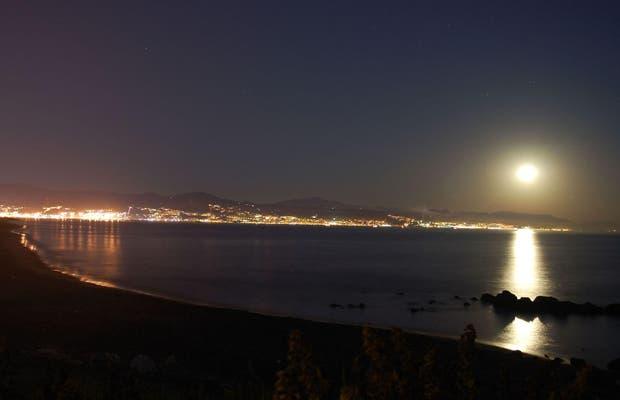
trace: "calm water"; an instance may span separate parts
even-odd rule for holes
[[[192,302],[246,309],[260,312],[350,323],[367,323],[452,336],[458,335],[467,323],[475,324],[481,340],[512,349],[563,357],[578,356],[600,365],[620,356],[620,318],[571,316],[564,318],[545,317],[528,320],[497,314],[491,308],[475,303],[467,309],[454,295],[464,298],[507,289],[521,296],[549,295],[568,300],[604,304],[620,301],[620,236],[537,233],[527,230],[509,231],[412,231],[396,229],[375,229],[244,226],[181,224],[29,221],[26,231],[47,262],[65,272],[98,282]],[[360,303],[367,304],[366,310],[329,308],[330,303]],[[413,305],[425,307],[430,310],[412,314],[407,309]],[[431,298],[436,304],[429,306]]]

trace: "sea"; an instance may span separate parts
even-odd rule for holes
[[[552,358],[578,357],[602,367],[620,355],[620,318],[607,316],[517,316],[498,312],[474,299],[486,292],[494,294],[507,289],[520,297],[553,296],[563,300],[600,304],[620,303],[620,235],[540,232],[528,229],[508,230],[462,230],[235,225],[220,224],[28,220],[24,222],[22,242],[37,251],[51,268],[93,283],[209,306],[239,309],[266,314],[348,324],[401,328],[405,330],[457,338],[467,324],[473,324],[481,342]]]

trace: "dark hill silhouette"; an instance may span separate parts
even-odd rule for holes
[[[211,194],[200,192],[186,193],[170,196],[166,196],[152,192],[132,194],[97,191],[71,191],[53,190],[26,185],[0,184],[0,204],[17,205],[31,207],[36,207],[60,205],[73,208],[98,208],[125,209],[131,206],[156,208],[163,207],[196,212],[207,211],[210,203],[226,206],[240,204],[236,201],[222,198]]]
[[[365,207],[343,203],[338,201],[329,200],[318,197],[308,197],[306,198],[300,198],[282,201],[269,204],[261,204],[259,209],[277,214],[286,215],[311,216],[315,215],[323,218],[342,217],[375,219],[383,219],[389,214],[386,210],[382,210],[369,207]]]
[[[236,201],[222,198],[208,193],[200,192],[191,192],[171,196],[165,199],[163,206],[169,208],[192,212],[199,212],[208,210],[210,205],[230,206],[239,205],[242,203]]]
[[[309,197],[303,198],[292,199],[273,203],[269,206],[276,207],[288,208],[307,209],[342,209],[346,210],[353,209],[362,209],[362,207],[331,200],[324,199],[320,197]]]
[[[385,219],[390,213],[429,220],[470,222],[503,223],[526,226],[569,226],[572,222],[547,214],[530,214],[505,211],[487,213],[481,212],[454,212],[444,209],[431,209],[424,212],[418,211],[407,211],[391,208],[359,206],[317,197],[298,198],[271,203],[260,204],[233,200],[202,192],[190,192],[167,196],[152,192],[140,193],[118,193],[99,191],[72,191],[54,190],[27,185],[11,184],[0,184],[0,204],[22,206],[39,209],[44,206],[53,206],[60,205],[75,209],[109,209],[124,210],[130,207],[166,208],[190,212],[208,212],[211,205],[216,205],[254,212],[272,213],[278,215],[316,216],[324,218],[345,217],[367,219]]]
[[[509,211],[487,212],[470,212],[464,211],[458,212],[454,212],[444,209],[430,209],[426,215],[431,217],[435,216],[444,220],[452,221],[475,222],[492,222],[519,225],[542,225],[565,226],[571,225],[571,221],[553,216],[549,214],[539,214],[521,213]]]

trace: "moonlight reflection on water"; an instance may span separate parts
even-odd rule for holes
[[[535,353],[539,352],[543,345],[548,333],[545,324],[537,317],[530,321],[515,317],[513,321],[508,325],[500,335],[498,342],[503,346],[511,350],[519,350],[523,352],[531,352]]]
[[[538,295],[545,293],[548,286],[544,280],[543,267],[540,261],[536,234],[533,230],[525,228],[515,231],[512,243],[512,250],[511,265],[508,269],[510,273],[506,287],[509,288],[520,297],[525,296],[533,298]]]
[[[507,286],[520,297],[529,297],[533,300],[537,295],[544,294],[548,287],[543,271],[544,267],[540,261],[536,234],[534,230],[527,228],[515,230],[512,242],[512,251],[511,264],[508,268],[509,273]],[[547,326],[537,317],[529,321],[516,316],[503,330],[499,336],[498,340],[503,346],[512,350],[519,350],[525,352],[536,352],[541,349],[549,334]]]

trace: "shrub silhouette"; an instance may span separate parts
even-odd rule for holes
[[[282,370],[277,373],[273,400],[318,400],[326,398],[328,390],[327,382],[320,370],[313,362],[311,349],[304,340],[300,331],[294,329],[289,336],[288,345],[287,366]]]
[[[461,334],[458,346],[458,359],[457,382],[457,387],[460,397],[465,400],[474,400],[477,396],[477,384],[474,369],[475,341],[477,336],[476,331],[472,324],[468,324],[462,334]]]
[[[476,351],[476,329],[468,324],[457,343],[447,343],[443,346],[432,341],[409,342],[413,337],[396,328],[391,331],[368,328],[361,330],[361,348],[349,369],[343,370],[342,384],[330,392],[327,382],[317,364],[310,347],[299,331],[292,331],[289,336],[286,366],[276,374],[275,389],[272,393],[255,384],[261,380],[256,374],[251,383],[241,380],[226,381],[219,378],[196,381],[194,376],[181,374],[137,376],[127,363],[103,364],[75,363],[76,359],[41,358],[31,359],[28,353],[12,353],[6,349],[0,352],[0,399],[36,398],[55,399],[168,399],[193,398],[262,399],[271,397],[275,400],[322,400],[339,396],[341,400],[397,400],[424,399],[429,400],[452,399],[534,399],[565,400],[618,398],[618,386],[611,372],[601,370],[587,364],[576,369],[560,362],[539,359],[517,353],[505,354]]]
[[[392,363],[395,369],[396,389],[398,399],[409,399],[413,397],[417,383],[417,372],[414,361],[414,357],[411,344],[409,343],[408,336],[400,329],[395,328],[392,331],[391,337],[393,358]]]
[[[358,399],[379,400],[398,400],[411,399],[414,394],[416,370],[414,364],[410,345],[405,334],[399,329],[393,329],[389,335],[385,332],[365,326],[362,330],[362,352],[354,361],[351,376],[351,383],[343,386],[340,393],[340,400]]]
[[[442,395],[441,384],[439,378],[439,367],[437,361],[437,351],[435,348],[431,348],[424,357],[419,373],[422,386],[421,391],[423,398],[427,400],[437,400],[443,398]]]
[[[387,344],[384,338],[374,328],[365,327],[362,331],[362,343],[363,353],[367,359],[365,378],[365,392],[368,399],[377,400],[382,400],[392,398],[395,378],[391,371],[387,353]]]

